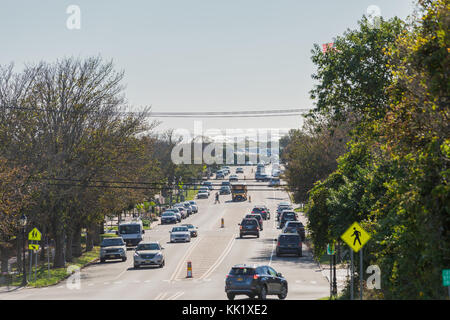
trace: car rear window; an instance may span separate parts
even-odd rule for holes
[[[257,223],[258,222],[252,219],[245,219],[247,220],[243,220],[241,224],[244,225],[256,225]]]
[[[255,269],[253,268],[245,268],[241,267],[243,268],[232,268],[230,272],[230,275],[254,275],[255,273]]]
[[[300,237],[296,235],[283,235],[279,237],[279,242],[282,243],[288,243],[293,244],[291,243],[296,243],[300,242]]]
[[[285,212],[283,215],[283,219],[295,219],[296,216],[294,212]]]

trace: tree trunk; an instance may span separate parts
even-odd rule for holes
[[[73,238],[72,247],[72,253],[74,257],[79,257],[82,255],[81,238],[81,226],[79,225],[77,225],[74,230],[72,240]]]
[[[53,264],[53,268],[61,268],[65,267],[64,254],[64,237],[62,232],[57,232],[55,238],[55,255]]]
[[[73,235],[73,231],[69,228],[66,235],[66,241],[65,245],[66,247],[65,260],[68,262],[72,262],[73,258],[72,251]]]
[[[1,245],[0,246],[0,252],[1,268],[1,272],[8,272],[8,265],[9,251],[8,244],[3,244]]]
[[[104,234],[104,226],[103,222],[102,222],[98,224],[94,224],[93,227],[95,231],[94,235],[93,236],[93,245],[95,246],[99,246],[101,242],[101,239],[100,234]]]
[[[88,226],[87,230],[86,241],[86,252],[92,251],[93,249],[94,244],[93,239],[93,233],[92,226]]]

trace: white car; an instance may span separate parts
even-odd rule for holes
[[[141,242],[136,248],[134,255],[134,268],[138,268],[142,266],[153,266],[155,265],[161,268],[164,267],[165,263],[164,255],[162,251],[164,248],[160,246],[159,242]]]
[[[170,242],[190,242],[191,240],[191,234],[187,226],[181,226],[179,227],[174,227],[170,233]]]

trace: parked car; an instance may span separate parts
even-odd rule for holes
[[[231,190],[229,186],[224,186],[226,185],[222,186],[221,187],[219,192],[221,195],[226,194],[231,194]]]
[[[230,175],[229,179],[230,183],[232,181],[238,181],[239,180],[237,175],[233,174],[234,175]]]
[[[139,268],[142,266],[150,265],[152,266],[156,265],[161,268],[165,266],[165,260],[163,252],[164,248],[160,246],[159,242],[141,242],[136,248],[134,255],[134,268]]]
[[[183,226],[187,227],[190,232],[192,238],[193,237],[197,237],[198,235],[198,227],[193,226],[195,225],[189,224],[184,224],[180,225]]]
[[[302,255],[302,243],[301,236],[297,233],[283,233],[278,236],[278,239],[276,249],[276,254],[277,256],[281,256],[283,254],[295,254],[299,256],[300,258]]]
[[[127,259],[126,251],[127,253],[126,245],[125,241],[120,237],[112,237],[110,238],[104,238],[101,244],[100,255],[100,260],[103,264],[106,260],[113,259],[120,259],[125,262]]]
[[[239,173],[244,173],[244,172],[243,168],[239,167],[235,169],[237,170],[235,171],[237,175]]]
[[[216,179],[224,179],[225,175],[223,171],[217,171],[216,174]]]
[[[202,184],[202,186],[204,186],[208,187],[209,190],[212,190],[213,189],[213,185],[212,182],[208,181],[203,181]]]
[[[298,221],[287,221],[284,228],[282,232],[285,233],[297,233],[301,236],[301,240],[304,241],[305,241],[305,228],[302,222]]]
[[[178,220],[177,217],[176,213],[173,211],[166,211],[162,213],[161,218],[161,224],[170,224],[177,223]]]
[[[185,209],[177,206],[175,206],[172,208],[165,211],[172,211],[176,213],[179,213],[180,214],[182,219],[183,219],[187,218],[188,214],[186,210],[183,210]]]
[[[188,228],[184,226],[179,226],[181,227],[174,227],[170,232],[170,242],[189,242],[191,241],[191,237],[190,232]]]
[[[248,214],[244,217],[247,218],[253,218],[257,220],[259,225],[260,230],[262,231],[263,229],[263,219],[261,215],[262,214],[256,213],[250,213],[252,214]]]
[[[250,265],[242,264],[233,266],[232,268],[226,277],[225,286],[225,291],[228,299],[233,300],[236,295],[245,295],[252,299],[257,295],[260,300],[265,300],[267,295],[277,295],[279,299],[286,299],[288,292],[288,282],[282,275],[269,266],[265,265]]]
[[[221,186],[227,186],[231,188],[231,184],[230,181],[222,181],[221,184]]]
[[[209,197],[210,193],[209,187],[205,186],[202,186],[199,188],[199,192],[204,191],[206,191],[208,194]]]
[[[258,220],[257,220],[253,218],[244,218],[241,223],[237,224],[240,226],[240,238],[247,235],[256,235],[257,238],[259,238],[259,229],[260,231]]]
[[[198,207],[197,203],[193,200],[190,200],[189,202],[191,206],[194,213],[198,213]]]
[[[200,190],[197,195],[197,198],[199,199],[203,199],[207,198],[205,199],[209,198],[209,192],[208,192],[205,190]]]
[[[297,213],[293,211],[288,210],[284,210],[281,214],[280,216],[278,228],[282,229],[287,221],[297,221]]]

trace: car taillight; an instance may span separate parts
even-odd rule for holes
[[[278,246],[280,246],[280,242],[278,240],[277,245]]]
[[[259,275],[255,274],[253,277],[254,280],[257,280],[259,277]]]
[[[243,227],[242,228],[242,224],[240,227],[241,231]]]

